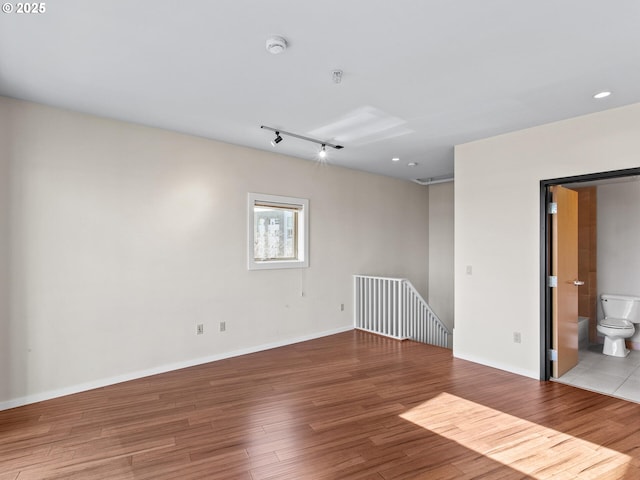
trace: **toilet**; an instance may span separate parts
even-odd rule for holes
[[[624,357],[628,355],[629,351],[625,345],[625,339],[632,337],[636,331],[635,324],[640,324],[640,297],[620,295],[602,294],[600,298],[604,316],[597,324],[597,330],[604,338],[603,354],[618,357]]]

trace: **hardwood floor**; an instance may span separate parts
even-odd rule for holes
[[[353,331],[286,347],[198,366],[0,412],[0,480],[55,479],[253,479],[379,479],[564,479],[640,479],[640,405],[551,382],[540,382],[453,358],[450,350],[409,342],[398,342],[369,334]]]

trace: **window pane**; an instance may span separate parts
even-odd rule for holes
[[[292,268],[307,268],[309,264],[308,250],[309,246],[309,223],[308,219],[309,199],[254,193],[248,193],[248,224],[247,265],[249,270]]]
[[[297,219],[298,211],[295,209],[256,205],[254,208],[254,258],[256,261],[265,260],[288,260],[297,259]]]

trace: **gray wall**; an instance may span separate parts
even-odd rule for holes
[[[452,329],[454,325],[454,195],[454,182],[429,185],[429,287],[428,302],[445,325]]]
[[[10,191],[11,187],[10,154],[8,149],[10,132],[8,118],[0,113],[0,402],[7,397],[9,388],[8,384],[13,381],[11,372],[8,366],[11,360],[10,350],[11,346],[9,340],[11,331],[10,301],[10,268],[9,231]]]

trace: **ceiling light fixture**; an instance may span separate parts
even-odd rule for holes
[[[323,143],[319,152],[318,151],[318,156],[323,159],[326,158],[327,154],[326,149],[326,145],[324,144]]]
[[[274,147],[283,140],[283,139],[278,131],[275,131],[276,137],[271,141],[271,145]]]
[[[611,92],[609,91],[602,91],[593,95],[593,98],[598,99],[606,98],[607,97],[611,95]]]
[[[411,162],[407,164],[407,166],[412,167],[414,167],[418,165],[419,164],[415,162]]]
[[[269,130],[275,132],[276,138],[271,142],[274,146],[282,140],[282,135],[288,136],[296,138],[321,145],[321,153],[323,150],[326,157],[326,146],[333,148],[337,150],[343,149],[345,146],[330,143],[326,141],[300,135],[294,133],[276,129],[272,127],[261,125],[261,129]],[[321,155],[321,159],[325,157]]]
[[[399,162],[400,160],[400,158],[398,157],[393,157],[391,160],[394,162]]]

